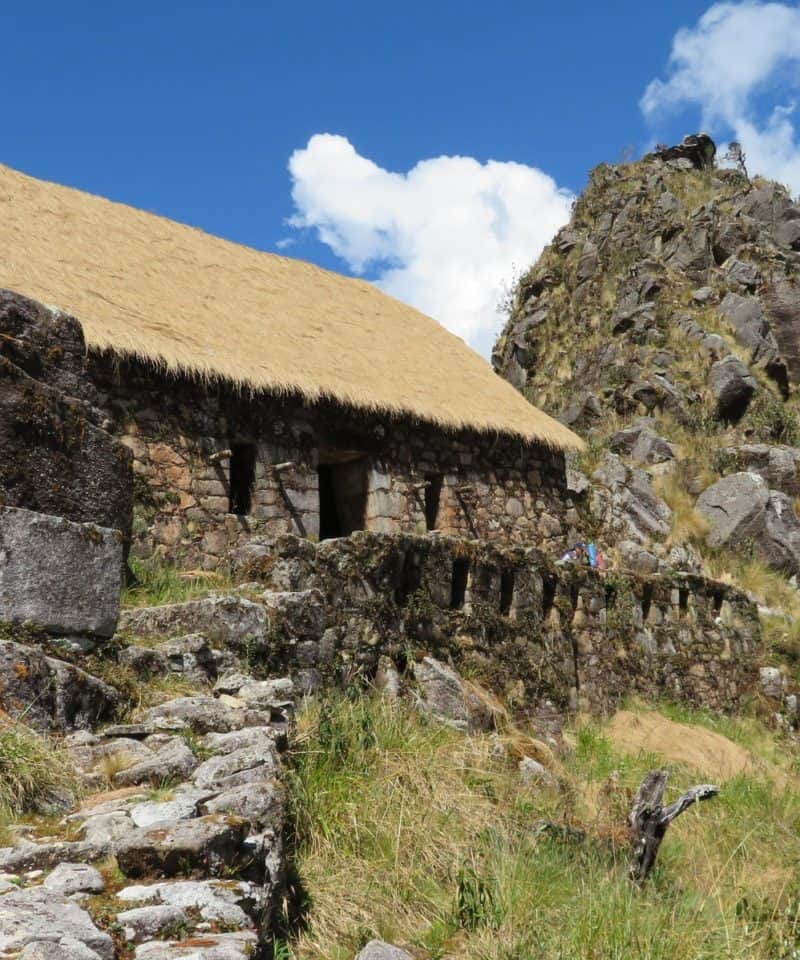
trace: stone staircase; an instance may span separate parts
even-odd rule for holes
[[[0,955],[30,960],[104,960],[131,955],[137,960],[166,960],[191,956],[197,960],[238,960],[263,952],[283,884],[285,803],[281,779],[281,753],[286,747],[293,706],[293,684],[287,679],[259,681],[241,673],[228,675],[206,693],[175,699],[145,711],[142,721],[71,733],[64,741],[91,792],[78,807],[47,823],[47,836],[35,824],[17,827],[15,845],[0,849]]]

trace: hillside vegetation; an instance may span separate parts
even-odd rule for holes
[[[800,950],[800,801],[790,752],[758,721],[721,720],[668,707],[656,713],[635,705],[608,724],[580,721],[568,732],[558,756],[516,728],[499,735],[465,735],[427,720],[408,704],[339,697],[309,706],[301,715],[290,775],[296,856],[295,903],[303,904],[299,937],[284,944],[287,956],[349,960],[373,936],[403,945],[417,956],[512,960],[586,959],[793,958]],[[643,890],[628,880],[625,817],[642,774],[666,759],[672,768],[671,795],[698,778],[720,778],[722,795],[681,818],[667,835],[655,874]],[[543,759],[551,775],[525,784],[517,765],[525,754]]]

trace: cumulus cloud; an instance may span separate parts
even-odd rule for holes
[[[679,29],[674,38],[665,79],[655,79],[648,86],[640,102],[644,115],[656,125],[662,114],[692,108],[699,108],[702,126],[717,136],[732,137],[741,142],[747,154],[749,170],[767,175],[787,184],[796,192],[800,191],[800,149],[795,120],[795,98],[800,90],[800,6],[780,3],[762,3],[746,0],[740,3],[718,3],[709,8],[694,27]]]
[[[367,276],[386,292],[428,313],[488,357],[500,323],[496,306],[514,271],[526,268],[568,218],[572,196],[540,170],[519,163],[490,161],[484,164],[470,157],[442,156],[421,161],[407,172],[392,172],[361,156],[344,136],[316,134],[303,149],[295,150],[289,162],[295,211],[289,222],[295,228],[310,228],[355,273]]]

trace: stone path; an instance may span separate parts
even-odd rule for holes
[[[136,960],[170,960],[190,956],[195,960],[237,960],[252,956],[266,939],[279,895],[284,873],[283,838],[285,806],[281,777],[281,752],[286,746],[294,692],[290,679],[259,681],[243,674],[232,674],[217,683],[212,693],[176,699],[147,710],[141,722],[111,726],[97,732],[79,731],[64,740],[88,787],[97,791],[57,823],[55,836],[38,836],[35,828],[18,827],[15,845],[0,849],[0,956],[32,960],[107,960],[129,955]]]

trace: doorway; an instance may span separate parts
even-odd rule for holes
[[[329,450],[321,453],[318,468],[320,528],[319,540],[348,536],[354,531],[365,529],[368,485],[368,459],[362,452]]]

